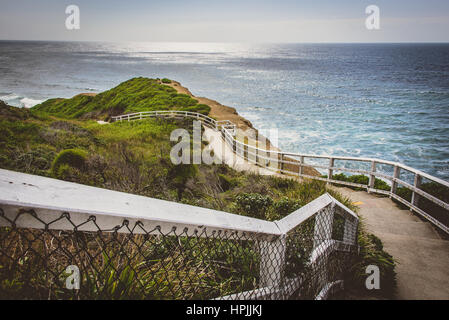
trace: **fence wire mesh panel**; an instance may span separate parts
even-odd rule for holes
[[[115,224],[104,224],[97,216],[74,217],[75,213],[60,212],[52,215],[50,219],[38,210],[4,206],[0,211],[0,298],[39,299],[302,299],[325,298],[333,282],[341,279],[349,250],[345,250],[345,243],[353,248],[358,221],[351,216],[337,215],[338,211],[334,205],[329,205],[287,233],[277,236],[225,230],[209,232],[208,228],[180,228],[174,225],[171,229],[162,228],[155,222],[130,221],[114,216]],[[74,265],[79,272],[79,287],[70,287],[67,283],[72,275]]]
[[[126,221],[112,229],[103,229],[97,224],[93,215],[82,224],[93,224],[98,231],[93,232],[77,231],[81,224],[73,224],[73,230],[69,231],[52,230],[52,225],[63,219],[71,223],[70,215],[63,213],[52,222],[42,224],[42,229],[24,229],[15,227],[15,222],[1,215],[0,219],[7,220],[10,226],[1,228],[0,237],[1,292],[2,298],[65,299],[70,298],[107,299],[209,299],[254,289],[259,281],[260,241],[228,232],[208,234],[207,229],[200,231],[174,228],[169,232],[164,233],[157,225],[150,229],[144,228],[138,223],[131,225]],[[80,273],[80,290],[70,290],[66,289],[66,268],[70,265],[78,266]],[[40,221],[34,210],[22,210],[17,213],[16,220],[26,215]]]

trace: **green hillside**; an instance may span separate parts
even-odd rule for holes
[[[132,112],[158,110],[176,110],[200,112],[207,115],[210,110],[209,106],[202,104],[198,104],[198,101],[185,94],[178,94],[174,88],[161,84],[160,80],[139,77],[131,79],[122,83],[116,87],[94,96],[78,95],[69,99],[50,99],[32,108],[33,113],[44,113],[65,118],[84,118],[107,119],[111,116]]]

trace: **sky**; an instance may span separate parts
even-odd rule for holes
[[[427,0],[423,1],[409,0],[316,0],[312,1],[298,0],[136,0],[114,0],[0,0],[0,40],[47,40],[70,41],[157,41],[180,42],[449,42],[449,0]],[[380,30],[368,30],[364,24],[368,16],[364,11],[368,5],[376,5],[380,11]],[[80,10],[80,30],[67,30],[65,21],[68,16],[65,12],[68,5],[77,5]]]

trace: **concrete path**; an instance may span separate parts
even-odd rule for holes
[[[216,158],[222,163],[226,164],[232,168],[238,171],[246,171],[258,174],[265,175],[279,175],[274,172],[265,168],[252,164],[241,157],[235,154],[231,147],[222,139],[221,133],[210,128],[204,127],[204,137],[209,143],[206,149],[208,150],[212,150]]]
[[[397,263],[396,267],[398,288],[397,299],[449,299],[449,241],[442,240],[431,224],[423,221],[414,215],[408,210],[402,210],[390,199],[386,197],[381,197],[362,191],[355,191],[348,188],[335,188],[344,195],[348,197],[360,207],[359,213],[363,218],[367,227],[368,231],[380,238],[384,245],[384,249],[393,256]]]
[[[449,241],[442,240],[431,224],[420,219],[408,210],[401,210],[389,197],[381,197],[362,191],[357,191],[347,188],[333,188],[349,198],[360,207],[359,213],[363,218],[368,231],[381,239],[385,250],[393,256],[396,262],[397,282],[397,299],[449,299]],[[204,137],[209,141],[208,150],[213,149],[215,154],[222,162],[239,171],[247,171],[259,174],[285,176],[255,165],[236,155],[233,151],[223,140],[220,133],[205,127]]]

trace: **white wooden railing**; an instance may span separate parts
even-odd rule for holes
[[[192,112],[188,111],[166,110],[161,111],[150,111],[133,113],[111,117],[112,121],[124,121],[141,120],[147,118],[155,118],[159,119],[166,118],[190,118],[194,119],[199,120],[206,126],[218,130],[220,130],[225,127],[230,134],[235,135],[236,131],[236,126],[232,122],[228,120],[224,120],[218,121],[212,118],[207,116],[200,113]]]
[[[358,249],[356,241],[358,218],[356,214],[328,194],[322,196],[280,220],[271,222],[209,209],[82,185],[49,178],[0,169],[0,240],[5,242],[9,234],[15,236],[25,229],[37,229],[43,232],[37,237],[24,236],[25,241],[23,245],[31,248],[25,255],[37,254],[37,247],[47,233],[53,244],[59,245],[56,250],[46,249],[51,252],[52,259],[57,259],[59,252],[63,251],[64,258],[70,254],[71,248],[62,246],[58,231],[98,234],[100,232],[165,237],[216,238],[222,244],[228,241],[251,241],[259,244],[253,246],[259,250],[260,262],[260,275],[255,289],[215,298],[222,299],[281,299],[288,298],[299,289],[307,277],[315,277],[314,283],[318,283],[318,289],[315,298],[324,299],[334,290],[342,285],[341,279],[328,278],[330,269],[328,262],[333,252],[352,252]],[[298,255],[304,254],[303,246],[306,241],[312,241],[313,245],[307,266],[315,272],[306,274],[290,279],[285,271],[288,258],[286,256],[287,250],[298,250]],[[311,239],[303,239],[294,232],[310,219],[314,219],[314,230]],[[5,268],[9,263],[18,263],[5,248],[0,248],[0,256]],[[343,236],[339,239],[334,238],[334,220],[338,217],[342,223]],[[47,251],[39,261],[47,267]],[[209,254],[208,247],[203,247],[201,255],[205,256]],[[190,251],[182,254],[187,256]]]
[[[449,234],[448,222],[444,223],[432,215],[432,212],[427,212],[418,206],[420,197],[425,198],[446,211],[449,220],[449,204],[419,188],[425,179],[449,190],[449,182],[443,180],[416,169],[397,162],[389,161],[373,158],[351,157],[293,153],[263,149],[256,146],[241,142],[236,139],[236,127],[230,120],[219,121],[198,113],[181,111],[151,111],[149,112],[140,112],[112,117],[112,121],[137,120],[149,117],[188,117],[200,120],[206,126],[221,131],[224,140],[232,149],[235,153],[249,162],[273,171],[283,174],[313,179],[346,186],[362,188],[369,192],[385,195],[400,202],[429,221],[442,230]],[[332,179],[335,171],[361,174],[369,177],[368,185]],[[404,199],[397,194],[398,185],[412,191],[411,202]],[[383,190],[375,188],[375,181],[376,177],[388,182],[390,186],[390,190]],[[304,173],[306,167],[327,173],[327,177]],[[411,176],[408,182],[400,176]],[[364,165],[366,169],[359,169]],[[337,162],[343,162],[338,166]],[[350,165],[346,167],[343,163]]]

